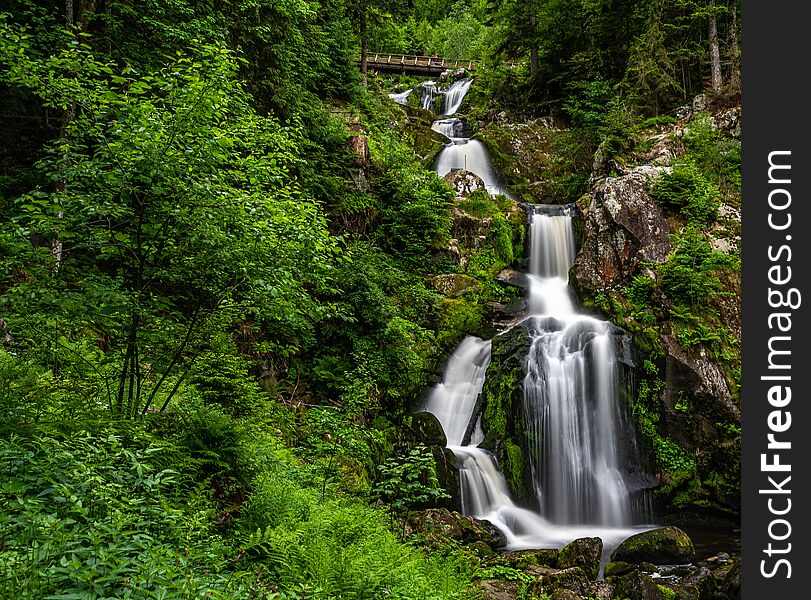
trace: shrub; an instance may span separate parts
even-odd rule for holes
[[[665,209],[684,215],[688,221],[701,224],[710,222],[715,219],[720,203],[718,189],[703,176],[694,164],[686,163],[675,166],[672,172],[664,175],[657,180],[652,191],[653,198]]]

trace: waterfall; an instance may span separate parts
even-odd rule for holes
[[[459,467],[463,513],[492,522],[506,535],[509,549],[559,547],[579,537],[598,536],[604,543],[603,563],[623,538],[651,527],[635,524],[629,482],[639,468],[632,433],[619,392],[618,363],[614,341],[614,328],[610,323],[579,313],[568,285],[568,272],[576,253],[572,224],[573,207],[531,206],[527,312],[521,325],[527,328],[531,338],[524,383],[524,413],[530,472],[539,510],[535,511],[516,505],[494,455],[479,445],[484,439],[478,402],[491,358],[491,342],[473,337],[465,338],[448,361],[442,380],[430,393],[423,409],[434,414],[442,425]]]
[[[394,93],[387,95],[395,102],[402,105],[406,105],[408,96],[416,89],[420,89],[420,104],[423,109],[434,111],[436,100],[440,95],[445,97],[443,116],[453,116],[460,108],[464,99],[472,84],[473,79],[462,79],[453,83],[445,90],[439,89],[434,81],[430,80],[424,82],[415,88],[409,89],[400,93]]]
[[[568,274],[576,253],[572,222],[574,206],[533,205],[529,209],[529,266],[525,316],[518,326],[525,327],[532,341],[525,362],[523,408],[529,471],[538,511],[516,506],[493,453],[478,446],[484,439],[479,401],[491,355],[491,342],[467,336],[449,359],[442,380],[430,393],[423,409],[436,415],[446,434],[449,448],[455,453],[460,476],[462,511],[493,523],[503,531],[511,549],[562,546],[578,537],[599,536],[604,542],[604,558],[627,536],[650,527],[635,524],[633,482],[641,472],[631,424],[621,397],[619,381],[620,366],[615,345],[616,330],[611,323],[580,313],[568,284]],[[489,194],[508,193],[499,181],[485,146],[465,133],[464,123],[457,118],[434,121],[432,128],[450,139],[436,159],[435,168],[440,177],[455,169],[465,169],[481,177]],[[447,93],[447,114],[455,113],[470,85],[470,80],[457,81]],[[423,106],[428,95],[435,99],[435,87],[423,87]]]
[[[438,120],[433,122],[431,128],[441,134],[453,141],[459,141],[460,142],[465,139],[465,126],[461,119],[455,118]]]
[[[420,85],[422,91],[421,94],[421,105],[423,109],[429,110],[433,110],[434,104],[439,92],[434,81],[427,81]]]
[[[462,79],[453,83],[448,90],[444,92],[446,97],[444,115],[449,116],[454,115],[460,108],[465,96],[469,90],[472,83],[472,79]]]
[[[527,374],[524,383],[524,410],[530,439],[530,463],[541,512],[549,521],[560,524],[594,524],[606,526],[627,526],[632,522],[630,493],[627,480],[638,467],[634,447],[623,448],[623,428],[628,427],[618,385],[618,365],[613,338],[613,327],[610,323],[577,313],[568,286],[568,271],[574,257],[574,238],[568,214],[544,214],[542,207],[536,207],[531,216],[529,275],[531,279],[527,302],[530,314],[528,321],[532,342],[526,361]]]
[[[452,138],[452,141],[441,150],[435,162],[435,169],[441,177],[453,170],[462,169],[475,173],[482,179],[488,192],[493,195],[500,194],[509,195],[507,190],[502,185],[492,166],[488,152],[483,143],[475,139],[463,138]]]
[[[413,92],[413,89],[409,89],[401,93],[395,93],[389,94],[389,98],[391,98],[394,102],[402,105],[406,105],[408,96]]]

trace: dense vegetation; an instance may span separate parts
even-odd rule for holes
[[[408,539],[402,519],[415,509],[443,501],[431,455],[415,444],[404,424],[462,335],[489,330],[487,304],[513,297],[493,280],[502,268],[522,262],[523,225],[502,198],[471,195],[461,209],[492,224],[485,246],[465,248],[465,267],[448,258],[453,191],[422,165],[402,112],[378,92],[392,80],[363,80],[355,58],[362,48],[479,59],[469,118],[486,126],[496,114],[555,115],[568,126],[556,136],[558,192],[573,199],[584,192],[596,148],[614,157],[630,150],[638,121],[667,112],[707,87],[719,102],[737,91],[737,4],[706,2],[416,0],[412,2],[309,0],[235,2],[80,0],[11,0],[0,16],[0,480],[0,596],[28,598],[278,598],[455,598],[467,596],[477,563],[448,547],[430,552]],[[728,265],[701,243],[701,231],[714,220],[719,198],[735,195],[735,147],[717,151],[718,140],[698,130],[690,160],[656,185],[651,194],[688,226],[656,283],[637,277],[627,295],[643,325],[657,285],[675,301],[668,315],[687,344],[704,344],[722,357],[732,345],[699,300],[718,291],[715,271]],[[724,87],[712,80],[713,51],[705,33],[711,21],[720,41]],[[446,290],[444,276],[465,277],[463,289]]]

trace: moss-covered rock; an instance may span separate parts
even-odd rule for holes
[[[624,575],[637,568],[637,566],[623,561],[613,561],[607,563],[604,568],[604,577],[612,577]]]
[[[529,334],[524,325],[520,325],[493,338],[491,359],[482,393],[482,425],[485,437],[481,445],[495,454],[514,499],[521,505],[535,507],[536,501],[529,471],[526,431],[523,414],[523,382],[526,375],[525,361],[531,342]]]
[[[476,138],[484,143],[501,178],[514,192],[530,203],[556,203],[573,201],[577,196],[578,185],[573,185],[572,165],[561,160],[559,145],[563,132],[552,125],[549,119],[542,118],[520,123],[497,119],[489,122],[477,132]],[[580,174],[581,186],[585,184],[587,177]]]
[[[594,537],[576,539],[565,546],[560,552],[558,559],[559,566],[564,569],[572,567],[580,567],[589,578],[593,580],[597,578],[599,571],[603,548],[602,538]]]
[[[555,549],[532,549],[528,550],[504,551],[498,554],[498,561],[511,567],[518,569],[524,569],[531,566],[539,566],[553,568],[558,567],[558,557],[561,550]]]
[[[540,596],[546,594],[550,595],[559,589],[564,589],[572,591],[580,595],[586,594],[589,588],[590,582],[589,578],[581,568],[577,567],[567,568],[569,569],[557,570],[544,574],[538,577],[534,583],[530,586],[530,593]]]
[[[478,519],[445,509],[439,508],[432,508],[413,514],[408,521],[408,528],[411,534],[424,535],[429,546],[441,546],[450,541],[454,541],[464,544],[475,544],[482,542],[491,548],[503,548],[507,542],[502,532],[494,525],[488,521]]]
[[[611,600],[667,600],[665,594],[656,584],[651,577],[639,571],[633,571],[625,575],[618,577],[614,580],[614,588],[612,593]]]
[[[695,549],[688,535],[679,528],[672,526],[668,526],[637,534],[626,539],[611,553],[611,562],[620,561],[638,564],[644,562],[649,562],[655,564],[676,564],[689,562],[695,558]]]

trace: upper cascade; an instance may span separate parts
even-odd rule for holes
[[[442,115],[447,116],[455,115],[461,107],[465,97],[472,84],[473,80],[468,78],[455,81],[446,89],[440,89],[435,81],[431,80],[423,82],[416,87],[397,93],[388,94],[390,98],[399,104],[404,105],[408,104],[408,98],[414,90],[420,89],[420,106],[426,110],[434,111],[438,96],[444,96],[445,100]]]

